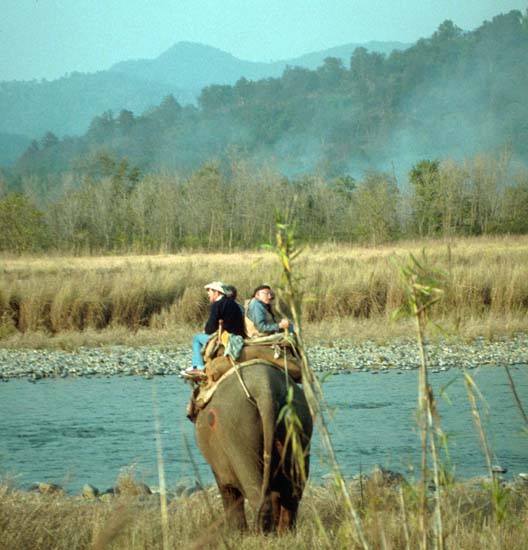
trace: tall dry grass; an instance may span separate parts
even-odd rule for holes
[[[501,488],[501,520],[499,526],[494,517],[495,504],[485,484],[471,485],[446,480],[441,492],[437,476],[437,493],[426,495],[425,507],[418,486],[402,483],[398,488],[373,476],[359,484],[350,484],[344,492],[335,487],[324,488],[309,486],[302,501],[296,530],[282,537],[253,533],[243,534],[226,530],[223,524],[224,515],[217,491],[213,489],[169,502],[166,529],[161,528],[160,503],[157,497],[140,496],[132,478],[121,479],[121,494],[108,501],[93,500],[87,501],[62,495],[34,495],[13,489],[6,483],[0,484],[0,549],[51,548],[135,549],[168,547],[173,548],[240,548],[244,549],[269,548],[380,548],[384,549],[417,548],[424,543],[423,514],[428,516],[426,524],[431,521],[434,500],[440,509],[443,524],[442,545],[445,549],[523,548],[528,546],[528,487],[519,485]],[[303,271],[308,280],[313,269],[322,280],[322,269],[334,260],[336,255],[324,249],[312,251]],[[355,269],[365,269],[364,273],[375,273],[364,266],[380,267],[394,251],[383,251],[367,256],[363,261],[353,258]],[[458,284],[454,268],[458,260],[452,246],[447,251],[449,276],[453,285]],[[357,511],[363,539],[359,541],[357,529],[349,517],[350,506]],[[389,300],[385,299],[385,307],[364,316],[370,320],[387,314]],[[270,259],[265,255],[260,263],[258,276],[263,277],[262,269]],[[200,283],[193,282],[194,288],[200,301]],[[460,263],[468,262],[468,254],[460,254]],[[314,260],[324,263],[320,270],[313,266]],[[383,281],[386,286],[393,282],[388,275]],[[125,304],[123,311],[138,311]],[[348,250],[342,249],[341,254],[346,261]],[[229,275],[241,273],[239,265]],[[337,287],[340,282],[335,275],[334,282]],[[134,297],[142,293],[134,288]],[[341,269],[341,263],[336,261],[337,270]],[[439,245],[438,258],[443,259]],[[371,285],[366,286],[373,297]],[[184,288],[181,299],[189,288]],[[243,256],[241,262],[249,260]]]
[[[65,550],[88,549],[138,550],[161,548],[163,539],[158,496],[135,496],[132,484],[118,496],[108,500],[89,500],[61,495],[40,495],[12,489],[6,484],[0,484],[0,550]],[[216,488],[171,500],[168,506],[168,548],[235,548],[239,549],[342,548],[361,548],[342,497],[332,488],[308,486],[300,507],[297,527],[294,532],[281,536],[227,531],[223,524],[223,509]],[[459,483],[442,493],[442,509],[444,521],[445,549],[480,550],[484,548],[526,548],[528,544],[528,490],[510,488],[505,491],[505,515],[501,530],[497,529],[493,521],[493,507],[486,487]],[[356,485],[349,487],[355,506],[359,511],[366,540],[370,548],[402,549],[407,547],[413,549],[419,547],[418,502],[414,486],[405,486],[401,490],[371,481],[363,482],[361,493]]]
[[[176,255],[66,258],[4,257],[0,264],[0,337],[15,338],[18,333],[40,333],[58,335],[68,332],[128,329],[134,331],[149,329],[172,331],[185,326],[196,327],[204,320],[208,308],[202,286],[211,280],[220,279],[236,284],[241,299],[249,296],[253,287],[265,281],[275,285],[277,278],[273,255],[268,252],[240,252],[231,254],[185,253]],[[303,306],[303,320],[316,328],[320,324],[362,323],[389,319],[390,313],[406,299],[391,257],[406,258],[409,252],[419,255],[424,247],[431,261],[447,274],[446,296],[435,314],[462,334],[476,325],[489,326],[511,325],[514,330],[526,330],[528,318],[528,236],[518,237],[457,239],[450,241],[409,242],[373,248],[360,248],[329,244],[308,249],[298,261],[307,300]]]

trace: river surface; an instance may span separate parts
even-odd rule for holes
[[[121,468],[133,467],[137,479],[153,486],[158,486],[156,451],[156,415],[158,410],[166,480],[170,489],[181,483],[192,484],[198,476],[205,485],[213,482],[212,476],[195,443],[192,424],[184,416],[190,388],[176,376],[156,377],[151,380],[133,376],[119,377],[44,379],[34,383],[19,379],[0,384],[0,475],[13,475],[16,483],[23,487],[42,481],[58,483],[74,494],[87,482],[103,490],[114,485]],[[344,475],[350,477],[362,471],[369,472],[376,463],[411,476],[413,465],[417,468],[420,460],[420,442],[415,419],[417,396],[417,371],[385,371],[378,374],[359,372],[331,376],[322,383],[328,406],[335,410],[329,424],[336,455]],[[469,371],[486,401],[477,398],[494,463],[509,469],[506,478],[528,470],[528,434],[523,431],[523,419],[515,404],[505,370],[499,367],[483,367]],[[449,451],[459,479],[486,474],[486,462],[474,424],[461,369],[451,369],[447,372],[431,373],[430,380],[437,398],[443,430],[448,434]],[[329,470],[316,432],[312,452],[311,481],[320,483]],[[509,367],[521,401],[528,410],[528,365]],[[447,398],[440,397],[441,389],[447,385]]]

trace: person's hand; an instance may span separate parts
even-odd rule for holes
[[[289,328],[289,323],[288,319],[284,318],[279,322],[279,328],[283,329],[288,328]]]

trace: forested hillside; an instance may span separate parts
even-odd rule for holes
[[[528,19],[517,11],[496,17],[473,32],[464,33],[447,20],[430,38],[421,40],[410,49],[387,56],[356,48],[348,66],[330,57],[316,70],[289,67],[281,77],[252,82],[241,78],[234,86],[216,85],[203,89],[197,106],[182,106],[170,95],[158,106],[140,116],[123,109],[117,116],[108,111],[93,119],[89,131],[82,137],[59,140],[51,131],[33,143],[12,170],[0,173],[0,249],[16,252],[46,250],[72,253],[177,251],[182,248],[227,249],[253,247],[273,237],[275,208],[291,206],[299,221],[299,235],[310,242],[326,241],[379,243],[404,237],[524,233],[528,231],[528,105],[525,98],[528,87]]]
[[[73,73],[52,81],[43,80],[0,82],[0,132],[33,138],[40,136],[49,131],[60,137],[85,133],[94,116],[110,110],[117,113],[123,109],[139,114],[159,104],[164,97],[171,94],[183,105],[190,103],[194,105],[202,88],[211,84],[234,84],[242,77],[254,80],[270,77],[279,77],[287,65],[297,65],[314,69],[329,55],[348,60],[357,45],[350,44],[302,56],[298,58],[267,63],[244,61],[216,48],[197,43],[179,42],[154,59],[141,59],[124,61],[112,66],[109,70],[92,73]],[[395,48],[404,49],[406,44],[390,42],[370,42],[364,45],[370,51],[389,53]],[[0,142],[0,165],[12,160],[8,154],[3,155]]]
[[[266,163],[273,159],[281,171],[288,175],[316,171],[324,175],[360,175],[364,169],[375,167],[403,173],[419,158],[450,157],[460,160],[467,155],[508,147],[516,159],[528,160],[528,104],[525,99],[528,88],[528,19],[516,10],[496,17],[473,32],[463,32],[447,20],[432,36],[403,51],[395,51],[388,56],[356,48],[348,65],[330,57],[316,70],[288,67],[281,77],[254,81],[241,79],[234,85],[212,85],[202,90],[197,107],[183,106],[169,97],[158,107],[140,116],[125,110],[115,114],[107,112],[93,119],[89,130],[82,138],[69,138],[44,148],[36,143],[17,164],[15,173],[65,171],[75,159],[95,150],[110,150],[139,166],[143,172],[164,168],[190,170],[213,158],[224,158],[233,151],[241,151],[255,161]]]
[[[141,109],[158,104],[165,95],[172,92],[182,101],[192,101],[193,94],[164,83],[145,81],[139,78],[119,72],[103,71],[94,74],[73,73],[54,81],[0,82],[0,131],[35,137],[49,131],[60,136],[84,133],[94,115],[112,109]]]

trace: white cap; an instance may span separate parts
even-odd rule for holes
[[[220,281],[215,281],[205,285],[204,289],[208,289],[215,290],[225,295],[227,292],[224,284]]]

